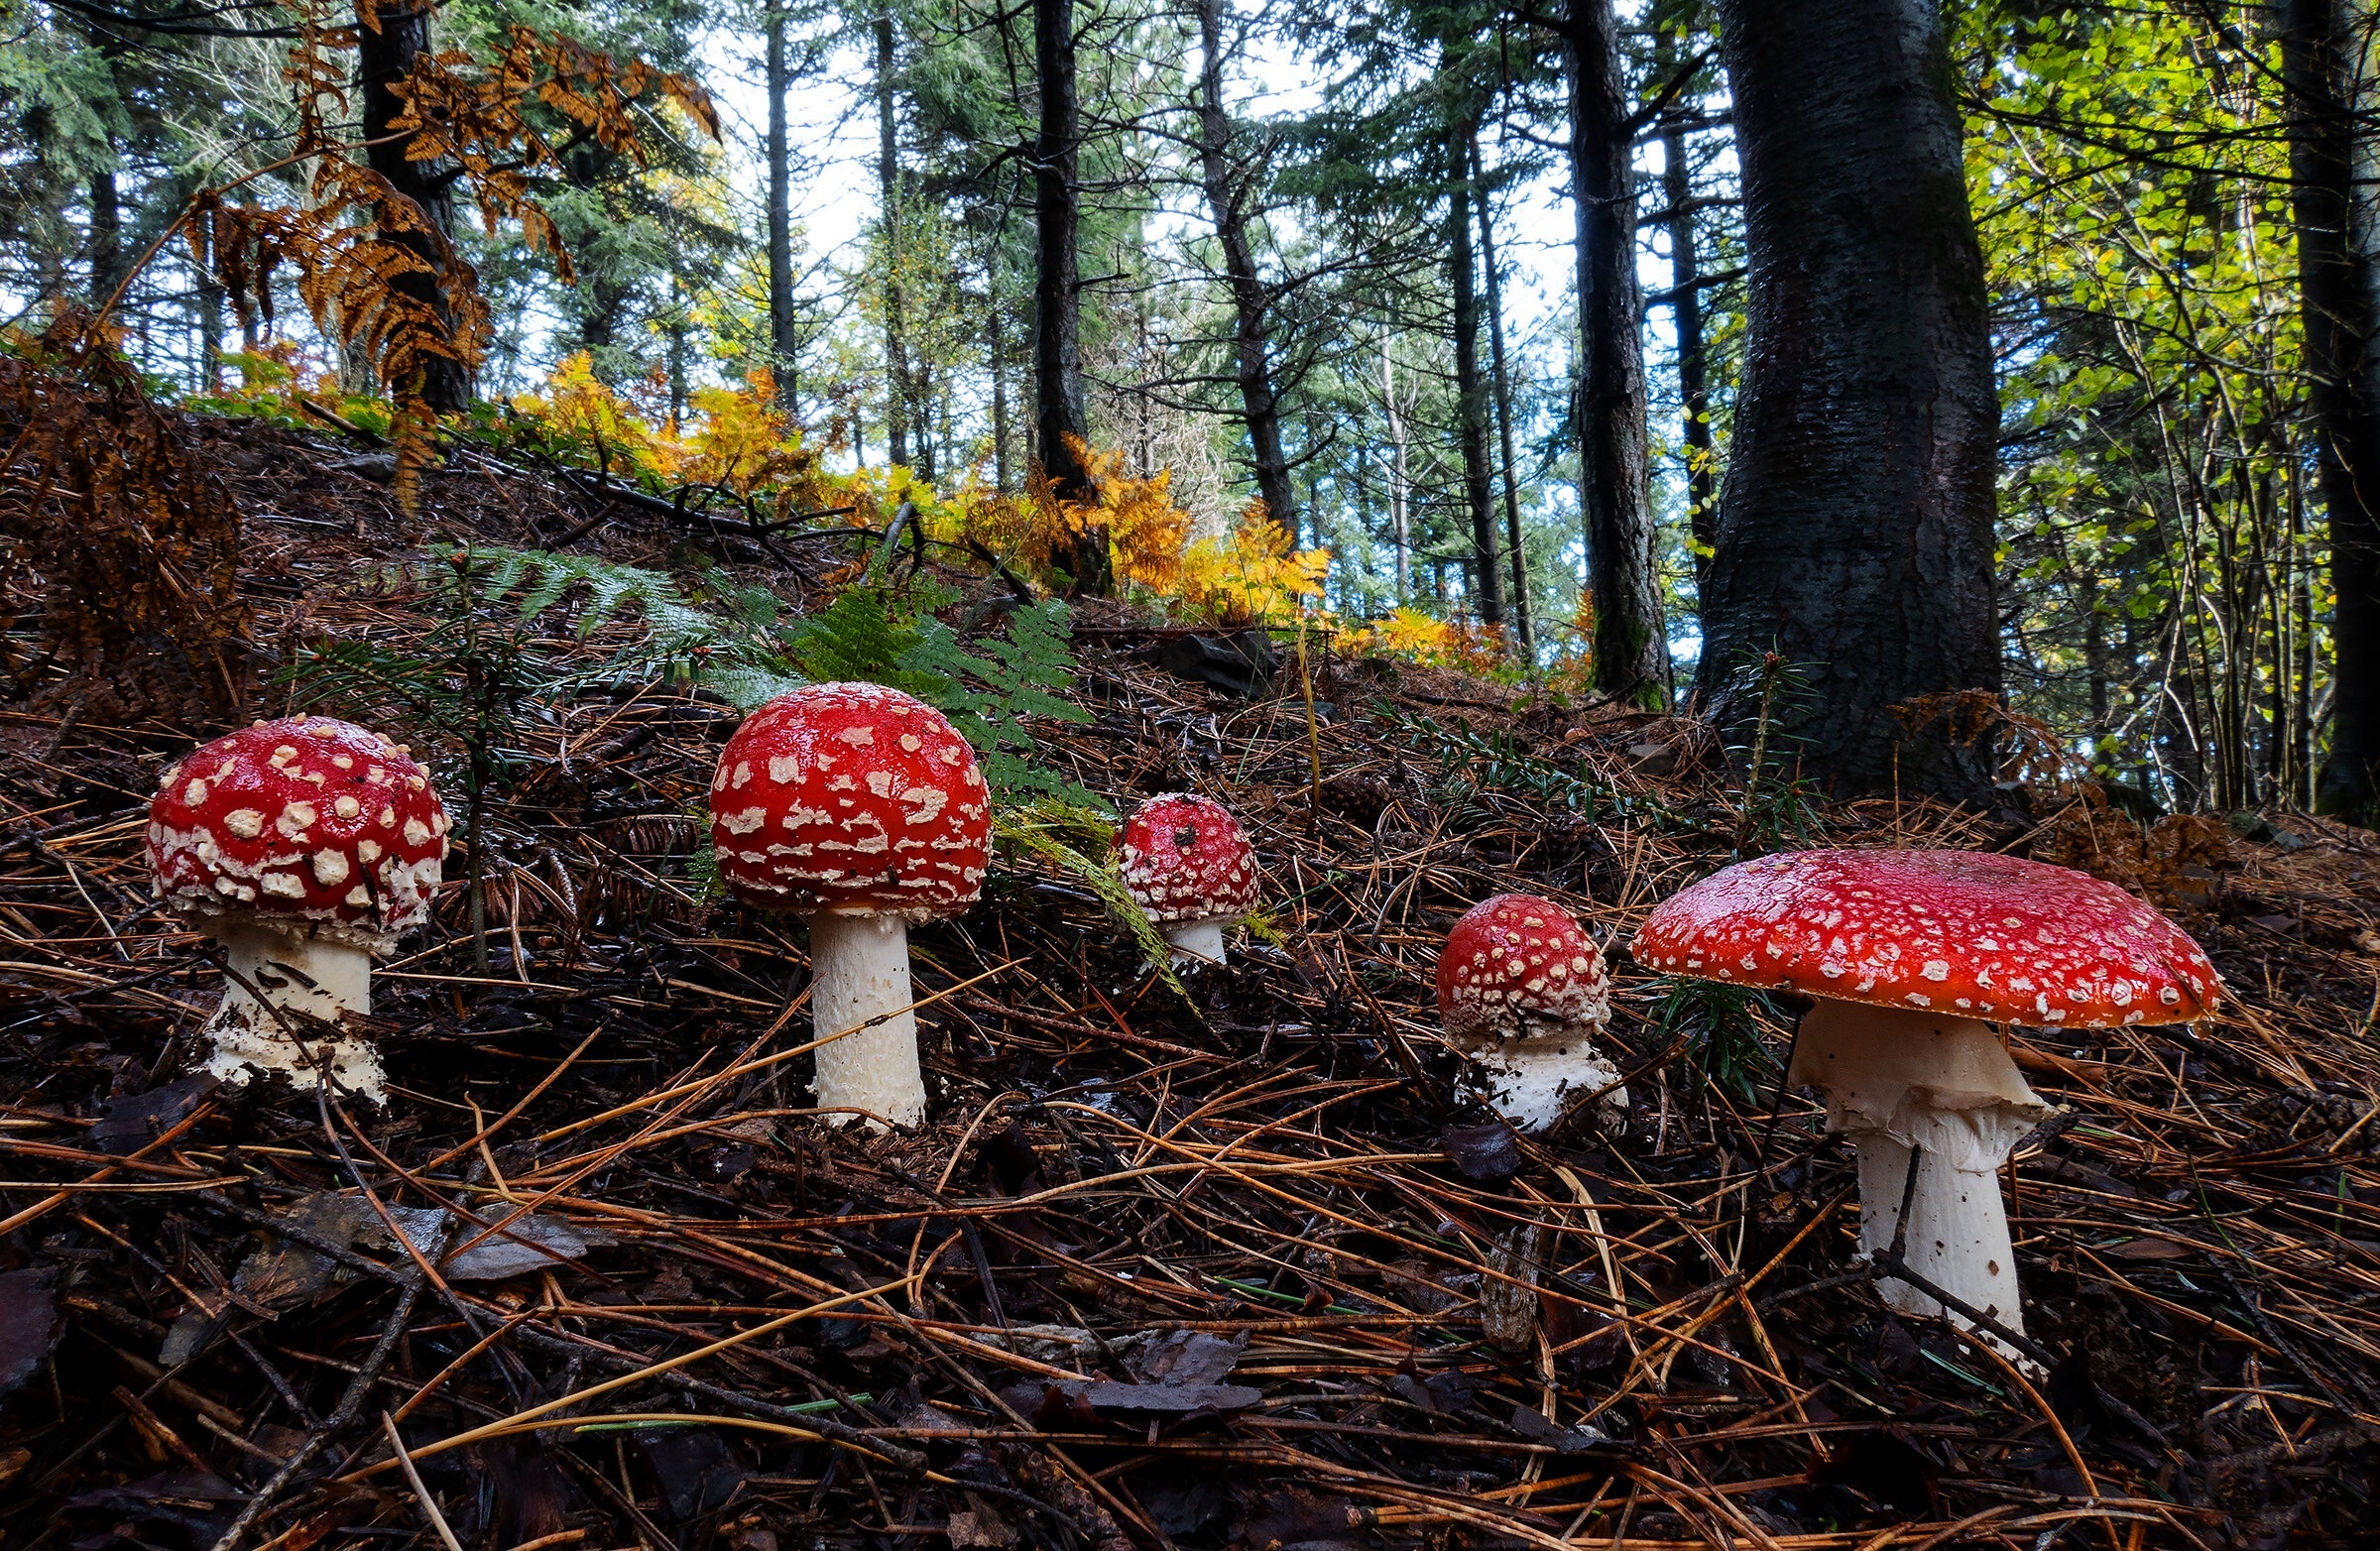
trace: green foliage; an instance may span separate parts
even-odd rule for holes
[[[1033,798],[995,810],[993,838],[998,846],[1031,855],[1082,883],[1098,895],[1113,916],[1130,931],[1165,983],[1178,992],[1184,990],[1171,967],[1172,949],[1130,892],[1113,858],[1113,821],[1098,808],[1084,806],[1060,796]]]
[[[490,547],[470,551],[470,566],[480,589],[490,598],[511,596],[518,619],[526,625],[565,607],[576,616],[571,627],[582,641],[609,623],[633,615],[646,627],[643,635],[598,667],[555,678],[559,687],[659,678],[683,687],[705,689],[745,712],[806,681],[786,661],[774,634],[778,610],[776,600],[763,589],[740,586],[718,571],[704,572],[700,600],[666,573],[581,555]],[[390,568],[393,577],[418,579],[425,563]]]
[[[1766,994],[1752,988],[1693,980],[1673,981],[1654,1014],[1654,1023],[1667,1035],[1685,1031],[1689,1040],[1684,1062],[1721,1090],[1746,1106],[1760,1104],[1759,1084],[1781,1078],[1780,1062],[1768,1050],[1761,1036],[1760,1014],[1777,1014]]]
[[[982,636],[974,643],[982,655],[967,652],[952,629],[928,618],[919,626],[919,640],[901,658],[902,669],[923,680],[939,680],[938,686],[920,695],[943,711],[978,751],[988,783],[996,795],[1013,800],[1035,796],[1053,798],[1103,814],[1107,803],[1028,757],[1035,746],[1031,720],[1078,724],[1091,720],[1088,712],[1058,696],[1075,682],[1075,664],[1069,645],[1069,612],[1064,602],[1054,599],[1011,613],[1006,636]]]
[[[406,574],[424,589],[432,627],[405,650],[365,640],[328,641],[306,649],[280,675],[298,702],[367,722],[399,725],[438,742],[430,757],[446,789],[462,792],[475,964],[482,974],[489,970],[484,911],[488,812],[492,801],[526,764],[521,723],[526,706],[556,691],[560,681],[532,647],[529,625],[542,609],[508,619],[489,605],[500,590],[487,585],[478,554],[461,549],[440,560],[423,562]]]

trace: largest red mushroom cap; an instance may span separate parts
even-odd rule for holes
[[[238,914],[315,924],[328,934],[351,933],[376,948],[424,920],[446,850],[447,816],[423,770],[403,749],[360,727],[326,717],[301,717],[260,723],[207,744],[167,770],[151,804],[147,846],[161,895],[187,916]]]
[[[2157,911],[2111,884],[2076,871],[1991,852],[1836,850],[1777,855],[1732,866],[1667,899],[1641,925],[1630,952],[1649,969],[1881,1006],[1935,1010],[1967,1016],[2083,1027],[2190,1021],[2220,1003],[2220,980],[2198,944]]]
[[[1446,1033],[1458,1040],[1522,1038],[1538,1029],[1589,1032],[1609,1020],[1609,1005],[1601,953],[1567,911],[1547,898],[1508,893],[1477,903],[1451,929],[1437,966],[1438,1002]]]
[[[774,910],[884,912],[918,922],[958,910],[978,898],[988,864],[990,821],[987,789],[971,747],[939,712],[904,692],[870,683],[828,683],[774,698],[745,721],[723,752],[711,791],[712,835],[722,879],[747,903]]]
[[[1119,835],[1117,861],[1129,891],[1155,924],[1242,917],[1253,910],[1259,901],[1259,879],[1252,849],[1233,815],[1219,803],[1193,794],[1171,793],[1149,798],[1130,817]]]

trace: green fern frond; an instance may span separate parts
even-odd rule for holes
[[[1061,800],[1043,799],[996,809],[992,831],[997,844],[1037,858],[1089,887],[1108,908],[1112,916],[1130,932],[1166,984],[1178,993],[1185,991],[1171,967],[1172,950],[1144,909],[1137,903],[1113,860],[1094,860],[1070,840],[1089,844],[1101,858],[1107,856],[1113,831],[1107,819],[1099,811]]]

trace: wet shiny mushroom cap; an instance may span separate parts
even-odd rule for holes
[[[1446,1032],[1457,1040],[1519,1037],[1537,1032],[1586,1032],[1605,1024],[1610,1014],[1602,954],[1568,912],[1547,898],[1510,893],[1486,899],[1468,910],[1450,931],[1437,966],[1438,1003]]]
[[[738,897],[759,908],[792,912],[839,911],[894,913],[913,923],[956,912],[978,898],[989,862],[989,795],[972,748],[938,711],[902,691],[868,683],[828,683],[777,696],[753,713],[725,746],[711,789],[712,835],[721,878]]]
[[[1245,916],[1259,903],[1259,876],[1252,849],[1235,818],[1223,805],[1193,794],[1173,793],[1149,798],[1128,819],[1118,839],[1117,860],[1128,889],[1153,921],[1159,924]]]
[[[322,716],[264,721],[204,745],[166,771],[150,807],[147,848],[160,895],[187,917],[236,915],[313,923],[329,935],[349,934],[376,948],[425,919],[447,849],[448,818],[422,768],[400,745],[352,724]]]
[[[2220,979],[2197,943],[2155,909],[2111,884],[2074,870],[1998,854],[1958,851],[1824,850],[1773,856],[1731,866],[1667,899],[1642,923],[1629,949],[1638,963],[1659,972],[1886,1007],[1944,1012],[1972,1017],[2075,1027],[2186,1022],[2214,1009],[2221,999]]]

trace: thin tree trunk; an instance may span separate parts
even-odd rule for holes
[[[1471,567],[1478,618],[1485,627],[1499,628],[1504,620],[1504,603],[1492,501],[1490,463],[1488,451],[1488,393],[1478,366],[1479,306],[1472,234],[1469,153],[1474,126],[1463,123],[1451,132],[1447,143],[1449,271],[1453,299],[1454,349],[1464,494],[1473,537],[1474,562]]]
[[[1649,709],[1667,706],[1671,671],[1662,604],[1657,529],[1649,499],[1646,434],[1646,392],[1640,340],[1641,294],[1635,271],[1635,200],[1628,99],[1617,56],[1617,27],[1610,0],[1572,0],[1563,38],[1572,126],[1570,164],[1582,344],[1576,417],[1581,438],[1583,516],[1588,530],[1589,586],[1595,614],[1593,681],[1600,690]]]
[[[1479,191],[1478,214],[1489,329],[1494,407],[1502,474],[1503,499],[1511,587],[1511,613],[1523,660],[1533,666],[1537,660],[1530,602],[1524,537],[1517,497],[1510,387],[1505,350],[1500,286],[1491,211],[1477,133],[1471,139],[1471,168]]]
[[[1682,440],[1685,447],[1690,533],[1695,544],[1694,565],[1698,588],[1707,580],[1717,530],[1716,468],[1707,380],[1707,351],[1700,298],[1700,273],[1686,131],[1674,117],[1663,127],[1664,188],[1671,261],[1671,297],[1681,394]]]
[[[1074,444],[1088,445],[1080,370],[1077,158],[1080,136],[1071,0],[1033,0],[1036,65],[1040,92],[1039,130],[1035,150],[1035,186],[1038,257],[1035,291],[1036,458],[1053,497],[1087,502],[1092,496],[1088,472]],[[1112,587],[1112,565],[1105,527],[1087,527],[1077,539],[1073,570],[1076,591],[1104,596]]]
[[[996,493],[1004,495],[1011,489],[1010,438],[1008,391],[1007,351],[1002,306],[996,283],[997,264],[988,262],[986,274],[989,350],[992,384],[991,411]]]
[[[121,229],[121,208],[115,173],[111,171],[94,174],[91,179],[88,244],[91,276],[90,296],[94,306],[108,298],[122,278],[124,264]]]
[[[1201,179],[1222,251],[1235,312],[1236,373],[1252,453],[1258,494],[1274,522],[1293,537],[1299,530],[1299,516],[1282,443],[1278,406],[1269,371],[1266,329],[1270,298],[1258,274],[1248,234],[1247,181],[1234,177],[1228,159],[1233,126],[1223,104],[1222,28],[1223,0],[1197,0],[1202,46],[1199,110]]]
[[[880,205],[884,244],[884,294],[887,370],[887,426],[890,462],[896,465],[910,462],[910,402],[915,396],[907,357],[901,267],[901,196],[894,97],[895,42],[892,16],[888,8],[879,10],[874,26],[879,147]]]
[[[416,204],[432,230],[389,232],[388,241],[413,253],[430,268],[396,278],[392,290],[432,309],[450,329],[453,321],[438,281],[456,262],[451,247],[453,212],[449,185],[437,175],[437,163],[409,160],[410,138],[391,129],[407,105],[394,88],[409,78],[416,59],[432,48],[433,0],[396,0],[387,4],[358,0],[358,76],[364,92],[361,133],[370,166],[396,192]],[[438,414],[458,414],[468,410],[471,387],[468,371],[458,362],[432,356],[425,371],[424,400]]]
[[[1770,739],[1791,739],[1804,770],[1834,793],[1927,792],[1959,800],[1989,800],[1994,764],[1990,749],[1959,746],[1938,734],[1905,739],[1892,708],[1923,695],[2001,686],[1994,576],[1994,472],[1998,420],[1981,260],[1966,194],[1947,40],[1936,0],[1723,0],[1720,10],[1744,193],[1749,338],[1708,589],[1698,692],[1727,733],[1749,742],[1763,697],[1747,675],[1773,650],[1807,681],[1772,707]]]
[[[788,414],[795,413],[795,364],[798,352],[791,259],[790,159],[786,99],[790,81],[786,50],[786,8],[783,0],[770,0],[766,8],[769,182],[768,213],[769,307],[772,349],[777,375],[778,401]]]
[[[2375,16],[2366,0],[2287,0],[2283,40],[2285,76],[2292,95],[2294,201],[2298,229],[2307,371],[2319,433],[2318,476],[2328,529],[2332,590],[2332,734],[2317,789],[2318,808],[2362,819],[2380,807],[2380,192],[2371,181],[2380,171],[2373,138],[2357,121],[2376,105],[2366,66]]]
[[[1408,448],[1403,414],[1398,400],[1393,361],[1393,335],[1384,330],[1381,339],[1381,374],[1384,415],[1391,450],[1387,494],[1391,524],[1396,597],[1400,607],[1410,601],[1412,594],[1412,555],[1408,486]]]

